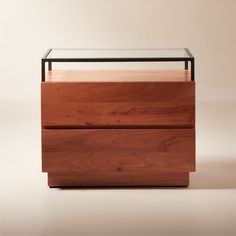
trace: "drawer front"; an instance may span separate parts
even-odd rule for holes
[[[42,123],[43,127],[60,126],[85,126],[108,125],[114,126],[119,125],[144,125],[167,126],[194,127],[195,117],[195,86],[194,82],[112,82],[89,82],[85,83],[71,82],[66,83],[60,82],[55,83],[45,82],[41,86],[42,100]]]
[[[146,175],[155,174],[157,171],[162,172],[187,172],[195,170],[195,129],[42,129],[42,144],[43,158],[42,163],[43,171],[48,172],[74,172],[81,174],[101,175],[105,173],[107,175],[116,173],[138,175],[142,174]]]

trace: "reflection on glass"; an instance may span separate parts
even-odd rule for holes
[[[66,58],[64,59],[71,58],[117,58],[189,58],[189,56],[185,49],[52,49],[47,58],[51,59],[56,58]]]

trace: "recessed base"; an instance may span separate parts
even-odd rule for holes
[[[137,187],[153,186],[158,187],[158,186],[163,187],[167,186],[168,187],[174,186],[185,187],[189,185],[189,172],[167,173],[158,173],[147,175],[148,174],[143,175],[131,174],[125,174],[119,173],[112,175],[113,176],[104,174],[96,175],[91,176],[91,175],[84,173],[57,173],[48,173],[48,183],[49,187],[117,187],[126,187],[130,186]]]

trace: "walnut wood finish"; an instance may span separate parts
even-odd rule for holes
[[[194,127],[195,119],[194,113],[195,111],[195,86],[194,82],[116,82],[112,83],[106,82],[88,82],[90,83],[62,82],[54,83],[46,82],[42,84],[42,124],[44,127],[61,126],[77,126],[116,125],[149,125]]]
[[[76,186],[80,187],[99,186],[189,186],[189,172],[195,171],[195,83],[190,80],[189,71],[126,71],[122,70],[116,71],[52,71],[48,72],[45,82],[41,84],[42,114],[42,170],[48,173],[48,185],[52,187],[71,187]]]
[[[48,173],[48,185],[51,187],[94,187],[101,186],[105,187],[112,186],[189,186],[189,173],[181,173],[169,172],[171,173],[149,172],[145,173],[145,175],[128,172],[130,173],[121,172],[105,173],[107,172],[96,174],[96,175],[88,173],[79,173],[63,172],[55,173]]]
[[[186,82],[191,80],[189,71],[185,70],[53,70],[47,72],[46,77],[46,82],[145,82],[154,82],[161,81],[165,82],[170,81],[179,81]]]
[[[121,172],[128,176],[129,174],[145,176],[150,174],[154,175],[158,172],[187,172],[195,170],[195,133],[193,129],[81,129],[55,130],[44,129],[42,133],[43,140],[42,141],[43,161],[42,163],[43,171],[52,172],[60,172],[75,171],[79,173],[94,176],[106,174],[110,175]]]

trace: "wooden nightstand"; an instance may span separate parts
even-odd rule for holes
[[[189,172],[195,171],[195,93],[194,70],[194,59],[188,49],[158,50],[64,50],[54,49],[48,51],[42,61],[42,82],[41,86],[42,112],[42,172],[48,172],[48,185],[52,187],[75,186],[189,186]],[[71,70],[53,69],[62,62],[84,62],[95,63],[99,62],[106,63],[110,66],[113,62],[126,62],[133,63],[137,66],[140,63],[156,62],[160,65],[159,61],[163,62],[181,62],[185,65],[184,69],[115,69],[81,69]],[[48,64],[48,70],[45,72],[45,64]],[[190,64],[191,70],[187,69]]]

